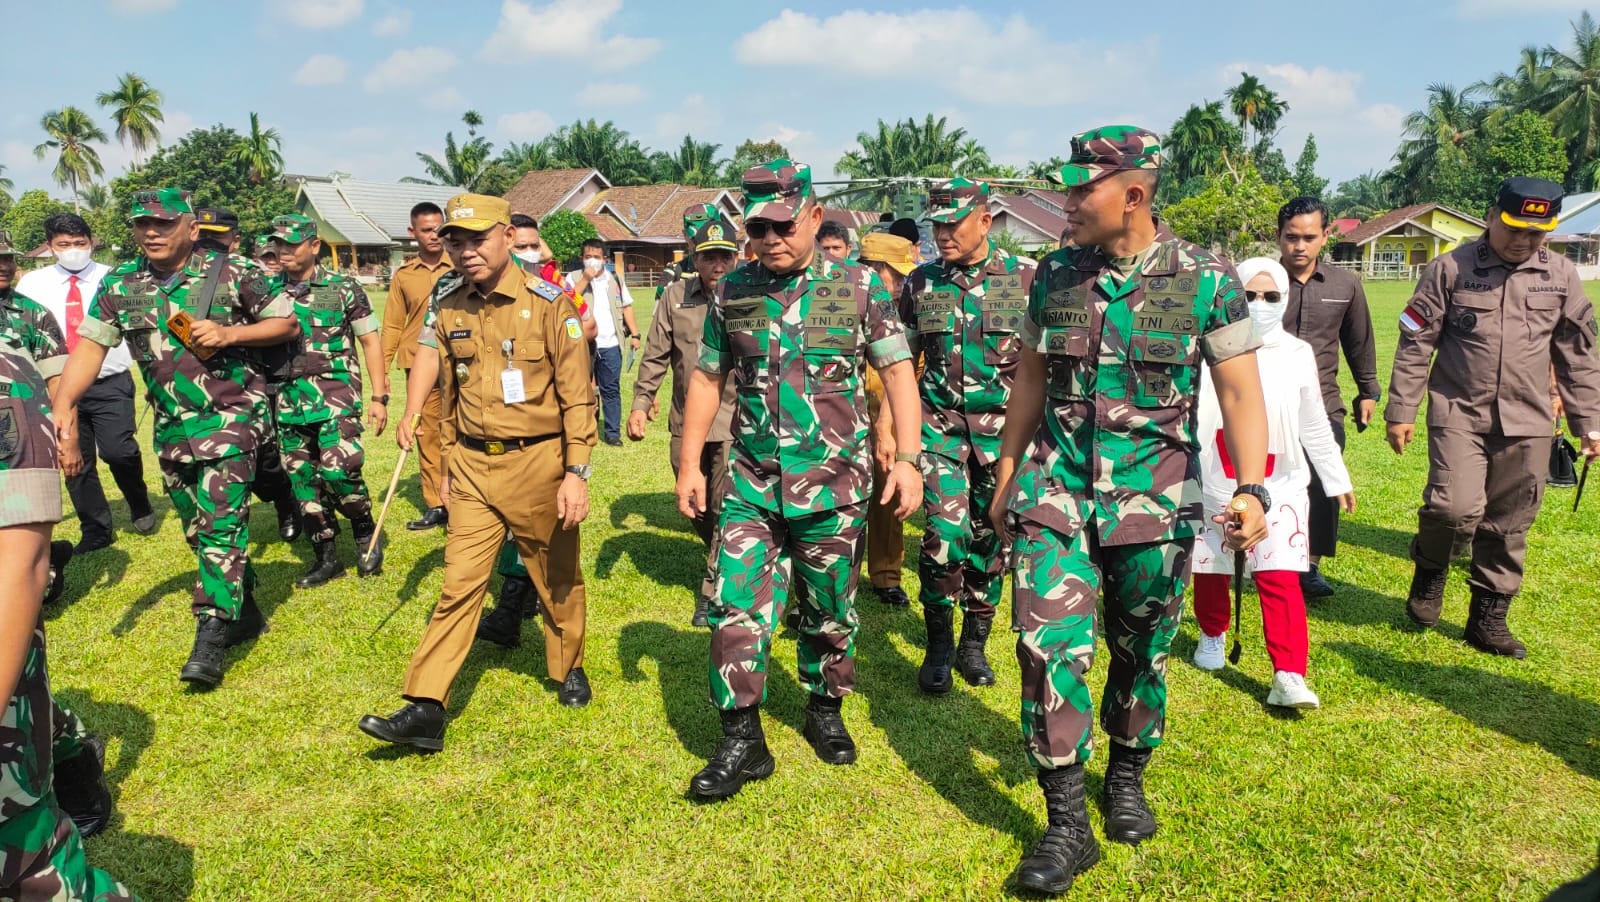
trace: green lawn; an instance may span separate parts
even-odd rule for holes
[[[990,643],[1000,684],[929,701],[914,689],[923,630],[918,614],[889,610],[863,592],[859,691],[844,710],[862,753],[855,767],[820,764],[799,735],[803,697],[794,677],[794,636],[777,640],[765,723],[779,769],[725,805],[687,802],[685,784],[717,742],[717,719],[706,698],[706,633],[687,624],[703,552],[673,505],[664,416],[645,443],[596,450],[593,511],[583,533],[590,616],[587,661],[596,701],[578,712],[557,705],[533,625],[523,650],[475,649],[457,683],[445,752],[431,756],[394,753],[356,731],[359,716],[396,708],[401,676],[441,584],[442,534],[404,531],[421,504],[413,469],[389,517],[388,561],[383,576],[294,591],[310,550],[277,542],[271,508],[254,510],[252,550],[272,631],[230,655],[226,682],[215,693],[191,694],[175,678],[194,633],[188,598],[194,567],[168,503],[156,537],[123,533],[115,547],[74,563],[66,600],[48,616],[57,694],[110,742],[108,768],[120,815],[88,853],[147,899],[994,898],[1043,825],[1043,803],[1019,744],[1017,667],[1007,635]],[[1424,447],[1397,459],[1372,429],[1349,440],[1360,510],[1345,521],[1343,553],[1326,567],[1340,594],[1312,609],[1311,682],[1325,706],[1301,718],[1263,708],[1271,672],[1252,613],[1243,666],[1208,676],[1189,665],[1198,630],[1186,620],[1171,663],[1172,719],[1147,781],[1162,832],[1137,850],[1110,844],[1073,899],[1534,899],[1592,865],[1600,832],[1600,658],[1594,626],[1598,496],[1573,516],[1570,490],[1551,494],[1531,536],[1531,574],[1511,621],[1531,650],[1525,663],[1482,656],[1460,642],[1468,592],[1456,573],[1439,630],[1408,630],[1402,601],[1411,570],[1405,554],[1424,477]],[[1385,382],[1406,285],[1371,287]],[[398,454],[389,435],[369,440],[368,484],[381,493]],[[1089,764],[1091,793],[1099,793],[1104,756]]]

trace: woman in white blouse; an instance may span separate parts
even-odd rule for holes
[[[1246,260],[1237,267],[1253,321],[1264,345],[1256,352],[1268,412],[1269,453],[1265,485],[1271,497],[1268,538],[1247,553],[1247,564],[1260,596],[1266,646],[1275,671],[1267,701],[1268,705],[1315,709],[1320,701],[1305,683],[1309,642],[1305,605],[1298,577],[1309,565],[1306,525],[1309,502],[1307,491],[1313,465],[1330,498],[1337,498],[1343,511],[1354,511],[1355,500],[1348,472],[1329,428],[1312,348],[1282,328],[1282,318],[1289,289],[1289,275],[1277,261],[1261,257]],[[1194,610],[1203,634],[1193,661],[1203,671],[1225,667],[1225,639],[1230,617],[1229,598],[1234,555],[1224,547],[1220,525],[1210,524],[1195,545]],[[1207,510],[1225,509],[1237,484],[1222,436],[1220,411],[1208,369],[1202,373],[1197,434],[1201,443],[1201,478]]]

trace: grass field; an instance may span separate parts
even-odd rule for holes
[[[47,615],[56,693],[110,742],[107,766],[120,813],[88,853],[147,899],[640,899],[994,898],[1043,827],[1043,803],[1019,744],[1017,666],[1006,634],[990,644],[1000,684],[929,701],[914,688],[923,632],[920,617],[860,596],[859,689],[844,711],[862,752],[855,767],[821,764],[799,735],[803,695],[794,677],[794,636],[777,640],[765,723],[779,769],[725,805],[695,805],[683,793],[720,733],[706,694],[707,633],[687,623],[703,559],[700,543],[673,507],[664,415],[646,442],[595,451],[594,509],[582,533],[590,612],[586,663],[596,700],[584,711],[558,706],[533,624],[520,651],[476,647],[457,682],[445,752],[430,756],[395,753],[356,731],[359,716],[397,708],[401,676],[440,587],[443,535],[405,532],[421,501],[413,474],[391,512],[386,572],[361,582],[353,574],[313,591],[292,589],[311,552],[276,541],[272,509],[254,509],[252,550],[272,631],[229,655],[226,682],[211,694],[190,693],[175,678],[192,640],[192,560],[166,500],[157,536],[122,533],[115,547],[74,562],[66,599]],[[1510,622],[1531,649],[1525,663],[1483,656],[1460,642],[1468,592],[1458,570],[1438,630],[1408,630],[1402,604],[1412,565],[1404,558],[1426,469],[1421,445],[1397,460],[1377,430],[1351,435],[1349,456],[1361,508],[1345,522],[1343,552],[1325,568],[1340,594],[1311,609],[1311,683],[1325,707],[1301,717],[1263,707],[1271,672],[1252,613],[1243,665],[1210,676],[1189,665],[1198,630],[1186,619],[1172,659],[1170,732],[1146,779],[1162,832],[1137,850],[1111,844],[1072,899],[1534,899],[1592,866],[1600,831],[1600,654],[1594,635],[1600,496],[1572,515],[1570,490],[1550,494],[1531,537],[1530,576]],[[1384,384],[1406,286],[1371,286]],[[389,435],[368,439],[367,481],[380,493],[398,454]],[[1089,764],[1091,793],[1098,796],[1104,756]],[[920,531],[907,528],[908,561]],[[1090,678],[1098,696],[1105,664]],[[57,535],[77,538],[70,519]]]

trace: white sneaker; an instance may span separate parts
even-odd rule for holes
[[[1302,675],[1284,671],[1276,671],[1266,703],[1271,706],[1304,709],[1318,708],[1320,703],[1318,697],[1307,685]]]
[[[1225,665],[1226,633],[1216,636],[1209,636],[1202,632],[1199,643],[1193,658],[1193,664],[1199,669],[1205,671],[1216,671],[1222,669]]]

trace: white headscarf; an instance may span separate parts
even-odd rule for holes
[[[1282,322],[1288,297],[1290,280],[1287,271],[1277,260],[1265,257],[1254,257],[1239,263],[1237,269],[1242,285],[1248,285],[1258,274],[1265,273],[1270,276],[1280,296],[1280,302],[1252,301],[1248,304],[1251,318],[1264,344],[1275,345],[1286,334],[1282,328]]]

